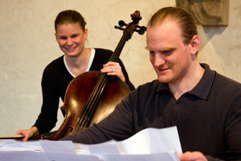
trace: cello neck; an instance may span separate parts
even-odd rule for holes
[[[130,33],[128,31],[124,31],[124,32],[121,39],[118,44],[109,61],[116,62],[117,62],[120,56],[122,50],[126,42],[129,38]]]

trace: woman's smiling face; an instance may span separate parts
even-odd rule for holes
[[[57,25],[57,29],[55,35],[60,48],[67,56],[74,57],[79,56],[82,52],[84,48],[85,44],[85,40],[87,39],[87,30],[86,28],[84,32],[83,30],[79,24],[80,23],[68,23],[64,24],[61,24]]]

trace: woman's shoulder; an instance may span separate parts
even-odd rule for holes
[[[95,56],[98,57],[105,57],[110,58],[113,53],[114,52],[108,49],[98,48],[94,48],[96,52],[95,51]]]
[[[49,71],[58,70],[62,70],[65,66],[64,67],[63,55],[55,59],[46,66],[44,70],[45,72]]]
[[[99,48],[94,48],[96,51],[96,53],[103,54],[103,53],[107,53],[112,54],[114,52],[109,49]]]
[[[98,71],[103,68],[103,64],[106,64],[109,60],[113,52],[111,50],[99,48],[95,48],[95,54],[93,62],[91,68],[91,70],[96,70]]]

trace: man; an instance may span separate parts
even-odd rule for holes
[[[181,8],[169,7],[158,10],[152,17],[147,27],[147,48],[150,53],[150,60],[157,74],[158,79],[138,87],[135,91],[132,92],[118,104],[115,110],[111,115],[101,122],[83,131],[66,137],[64,140],[73,140],[74,142],[89,143],[100,143],[112,139],[119,140],[123,140],[148,127],[163,128],[173,126],[177,126],[181,144],[184,153],[179,156],[180,160],[200,161],[215,160],[241,160],[241,84],[225,77],[211,70],[207,64],[199,64],[196,57],[200,44],[200,40],[198,36],[195,21],[190,13]]]

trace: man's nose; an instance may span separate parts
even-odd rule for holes
[[[160,66],[164,64],[165,64],[165,59],[161,56],[159,54],[155,54],[154,59],[154,66]]]

